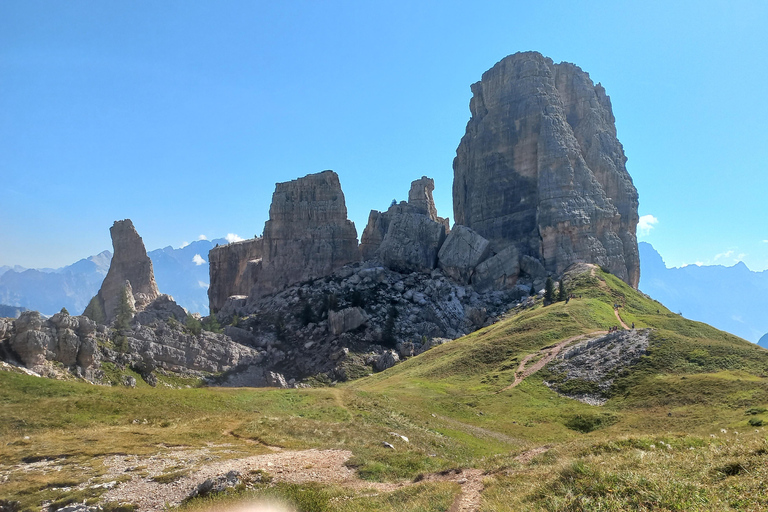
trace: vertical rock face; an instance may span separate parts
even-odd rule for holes
[[[131,221],[127,219],[120,221],[116,221],[110,230],[114,251],[109,270],[98,293],[91,301],[83,314],[98,322],[110,323],[116,316],[116,311],[126,289],[132,290],[128,301],[133,302],[136,311],[141,311],[160,295],[154,277],[152,263],[146,252],[142,239],[138,234]]]
[[[456,223],[466,225],[490,241],[495,252],[514,247],[521,258],[527,256],[540,260],[548,272],[561,273],[573,262],[581,261],[600,264],[632,286],[637,287],[639,276],[639,261],[635,231],[638,220],[636,190],[625,167],[626,158],[616,132],[610,101],[601,85],[594,85],[588,75],[576,66],[567,63],[557,64],[535,52],[525,52],[506,57],[483,75],[482,80],[472,86],[471,117],[454,161],[453,201]]]
[[[214,313],[221,309],[229,296],[236,295],[248,295],[253,287],[257,282],[261,270],[263,254],[263,238],[257,238],[228,244],[216,247],[210,250],[208,255],[209,265],[210,285],[208,292],[210,309]]]
[[[386,266],[394,270],[405,272],[417,271],[428,272],[437,266],[437,255],[448,231],[448,219],[438,217],[432,194],[434,187],[434,180],[424,176],[411,184],[408,201],[393,205],[385,212],[371,211],[368,223],[362,234],[360,251],[364,260],[378,259]]]
[[[251,295],[258,296],[278,291],[291,284],[317,277],[328,275],[337,268],[360,259],[355,226],[347,217],[345,199],[336,172],[326,171],[287,182],[277,184],[270,209],[270,218],[265,225],[262,244],[262,267],[256,284]]]

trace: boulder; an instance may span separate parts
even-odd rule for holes
[[[328,316],[329,325],[332,333],[338,335],[356,329],[366,323],[368,318],[363,309],[359,307],[351,307],[338,311],[329,311]]]
[[[394,351],[388,350],[376,358],[373,364],[374,371],[380,372],[392,367],[400,361],[399,355]]]
[[[472,277],[472,284],[475,289],[479,291],[485,291],[493,289],[498,290],[510,288],[516,284],[520,271],[519,261],[517,251],[513,245],[508,248],[478,264]]]
[[[33,368],[37,366],[43,365],[55,346],[56,339],[51,330],[51,329],[43,327],[45,322],[39,312],[35,311],[28,311],[22,313],[16,321],[15,326],[16,333],[10,340],[10,347],[18,356],[21,362],[28,368]]]
[[[391,220],[386,234],[377,252],[378,259],[387,267],[398,272],[430,272],[437,266],[438,253],[446,237],[445,226],[432,220],[425,215],[412,213],[395,215]]]
[[[188,314],[186,310],[175,302],[172,297],[166,294],[161,294],[142,311],[138,312],[135,317],[140,324],[152,324],[160,321],[167,322],[172,318],[182,324],[186,322]]]
[[[457,225],[448,235],[438,254],[438,265],[446,275],[458,282],[469,283],[472,273],[477,265],[488,257],[490,250],[490,242],[466,226]]]
[[[548,273],[560,274],[572,263],[581,261],[601,265],[635,288],[639,279],[639,258],[635,232],[637,223],[637,192],[625,167],[626,157],[618,140],[610,100],[600,84],[594,85],[588,74],[572,64],[558,64],[536,52],[523,52],[506,57],[483,75],[481,81],[472,85],[471,116],[454,161],[453,201],[456,223],[468,227],[489,240],[496,253],[513,245],[520,255],[532,257],[540,261]]]

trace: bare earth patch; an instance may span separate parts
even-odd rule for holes
[[[127,502],[137,506],[137,512],[161,511],[179,504],[207,479],[223,475],[233,470],[246,474],[260,470],[270,474],[274,482],[301,483],[314,482],[337,485],[355,489],[368,489],[378,492],[390,492],[416,483],[407,481],[396,483],[379,483],[364,481],[358,478],[355,471],[344,465],[353,453],[346,450],[320,450],[282,451],[236,459],[214,460],[215,456],[208,449],[177,450],[147,457],[124,455],[108,457],[103,461],[108,470],[105,479],[118,479],[128,474],[135,473],[131,479],[119,484],[102,495],[101,500],[107,502]],[[462,490],[449,510],[455,512],[470,512],[478,509],[483,488],[482,470],[471,469],[425,475],[420,482],[457,482]],[[152,478],[177,469],[188,469],[187,473],[176,480],[168,483],[155,482]]]

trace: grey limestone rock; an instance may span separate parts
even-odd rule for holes
[[[97,357],[96,324],[85,316],[70,316],[64,313],[58,313],[49,319],[45,319],[36,311],[26,311],[15,322],[15,334],[10,339],[10,346],[25,366],[31,368],[42,366],[48,361],[56,361],[68,366],[79,366],[83,368],[90,368],[96,363]]]
[[[439,250],[445,240],[446,234],[445,226],[432,220],[428,216],[420,214],[400,214],[393,217],[377,252],[378,259],[389,268],[401,272],[429,272],[436,267]]]
[[[360,259],[355,224],[348,219],[344,196],[336,172],[324,171],[288,182],[277,184],[270,209],[270,217],[264,227],[262,264],[258,279],[250,294],[254,297],[277,292],[294,283],[329,275],[338,268]]]
[[[439,217],[433,199],[434,179],[424,176],[411,183],[408,202],[402,202],[392,205],[385,213],[373,209],[369,215],[369,219],[361,237],[360,249],[363,260],[381,259],[380,249],[390,229],[390,225],[397,220],[396,228],[411,227],[417,223],[429,226],[428,224],[413,215],[422,216],[433,222],[442,226],[444,235],[449,231],[448,219]],[[399,244],[410,233],[393,233],[395,244]],[[393,247],[389,246],[386,250],[391,252],[384,257],[392,258]],[[403,268],[412,266],[412,263],[406,262]],[[402,217],[413,217],[409,220],[403,221]],[[401,247],[395,247],[394,252],[400,251]],[[399,265],[395,257],[394,265]],[[438,228],[433,228],[436,234]]]
[[[361,307],[351,307],[336,311],[329,311],[328,316],[329,325],[332,333],[338,335],[356,329],[364,324],[369,319]]]
[[[386,351],[382,354],[374,361],[373,366],[376,371],[380,372],[392,367],[401,360],[396,351],[388,350],[390,351]]]
[[[263,239],[259,237],[254,239],[240,241],[216,247],[210,250],[208,256],[209,264],[210,286],[208,290],[209,304],[212,312],[218,312],[224,305],[229,297],[235,295],[248,295],[253,287],[257,282],[261,271],[263,252]]]
[[[542,262],[546,272],[560,274],[572,263],[580,261],[600,264],[632,286],[637,287],[639,276],[639,259],[635,233],[637,221],[637,193],[625,166],[626,158],[617,137],[610,101],[600,83],[594,86],[587,73],[570,63],[558,64],[536,52],[523,52],[506,57],[483,75],[481,81],[472,85],[471,117],[454,161],[453,200],[457,224],[468,226],[490,241],[495,251],[513,245],[521,256],[530,256]]]
[[[448,235],[438,254],[438,265],[445,274],[457,281],[465,284],[469,283],[473,272],[476,266],[486,259],[490,251],[490,242],[466,226],[457,225]]]
[[[493,289],[500,290],[514,286],[520,273],[520,268],[517,250],[514,246],[510,246],[497,254],[489,258],[478,264],[472,276],[472,285],[479,291],[485,291]]]
[[[110,230],[114,251],[109,270],[98,293],[85,310],[84,315],[98,322],[109,324],[114,320],[117,314],[117,310],[128,281],[130,288],[134,307],[136,311],[141,311],[160,295],[155,281],[151,259],[147,255],[144,243],[129,219],[114,222]]]
[[[184,325],[188,315],[187,311],[176,303],[171,296],[165,294],[161,294],[144,309],[135,315],[136,321],[141,324],[150,324],[159,321],[167,322],[172,318]]]

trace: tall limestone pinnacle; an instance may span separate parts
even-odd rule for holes
[[[489,240],[497,252],[513,246],[521,257],[527,256],[540,260],[548,272],[560,274],[573,262],[598,263],[636,289],[639,279],[639,260],[636,237],[638,194],[625,167],[626,159],[622,145],[618,140],[610,100],[601,84],[594,85],[588,74],[571,63],[558,64],[536,52],[523,52],[506,57],[482,75],[481,81],[472,85],[471,116],[454,161],[453,203],[456,223],[467,226]]]
[[[348,220],[345,200],[337,173],[327,170],[284,183],[277,183],[273,194],[269,218],[264,227],[262,245],[262,262],[252,294],[261,295],[278,291],[293,283],[328,275],[334,270],[346,264],[360,260],[356,230],[353,222]]]
[[[123,294],[127,294],[129,303],[135,311],[140,311],[160,296],[154,276],[152,262],[148,256],[142,239],[137,232],[130,219],[125,219],[114,223],[110,230],[114,252],[108,272],[97,295],[92,299],[83,315],[100,322],[109,323],[117,316],[118,307],[123,299]]]

